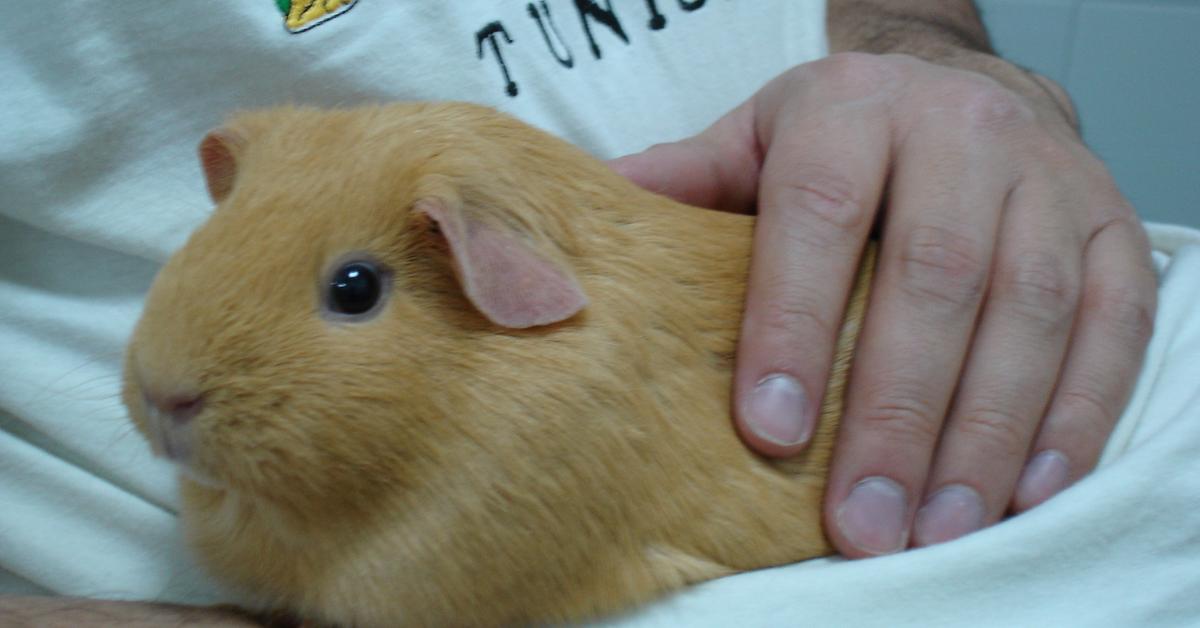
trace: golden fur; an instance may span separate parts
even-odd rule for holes
[[[285,109],[239,115],[226,127],[237,170],[229,195],[156,279],[128,354],[125,400],[139,429],[149,436],[142,388],[203,390],[206,408],[196,419],[195,467],[211,484],[181,477],[185,533],[201,560],[216,576],[253,594],[260,605],[339,625],[497,625],[577,620],[622,609],[696,581],[830,553],[819,519],[826,467],[841,408],[841,388],[869,282],[869,259],[851,304],[822,418],[808,452],[785,463],[767,462],[742,445],[729,419],[732,369],[754,218],[688,207],[639,189],[575,147],[491,110],[462,104],[415,104],[336,111]],[[478,219],[514,234],[543,257],[570,270],[590,300],[583,312],[560,323],[517,331],[489,323],[463,296],[441,241],[412,206],[430,196],[453,197]],[[321,287],[332,263],[363,252],[394,272],[386,306],[370,321],[349,323],[321,316]]]

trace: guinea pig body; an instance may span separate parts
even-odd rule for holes
[[[165,266],[152,289],[127,356],[125,399],[135,422],[154,448],[180,463],[183,523],[191,546],[212,574],[252,595],[260,606],[340,625],[496,625],[578,620],[629,607],[690,583],[830,553],[820,522],[826,466],[841,407],[841,390],[869,280],[869,259],[849,308],[821,421],[807,452],[786,462],[768,462],[742,445],[730,421],[730,386],[754,218],[692,208],[639,189],[572,146],[491,110],[462,104],[420,104],[337,111],[290,109],[244,114],[204,142],[201,152],[218,209]],[[357,261],[375,272],[379,299],[366,313],[340,311],[330,283]]]

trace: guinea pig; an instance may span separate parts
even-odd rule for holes
[[[828,459],[842,406],[842,389],[870,283],[873,249],[867,249],[847,312],[818,428],[807,451],[787,461],[768,461],[742,444],[730,419],[732,369],[750,253],[754,217],[691,207],[642,190],[569,143],[479,105],[441,103],[334,110],[290,108],[240,114],[203,140],[199,154],[217,209],[159,272],[127,351],[123,396],[132,419],[154,450],[179,466],[182,526],[201,564],[261,609],[288,612],[310,621],[348,626],[529,624],[580,620],[624,609],[694,582],[831,553],[820,515]]]

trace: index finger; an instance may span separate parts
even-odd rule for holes
[[[750,446],[768,456],[790,456],[805,446],[813,434],[833,357],[834,345],[861,254],[879,204],[889,156],[890,129],[884,103],[866,95],[858,99],[830,88],[826,81],[820,90],[804,90],[773,110],[771,87],[764,89],[757,126],[762,144],[769,146],[760,177],[758,216],[735,376],[734,411],[739,432]]]

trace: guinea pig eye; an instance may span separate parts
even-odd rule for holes
[[[333,274],[328,285],[327,306],[333,312],[346,315],[360,315],[371,311],[381,300],[384,281],[379,270],[368,262],[351,262],[342,265]]]

